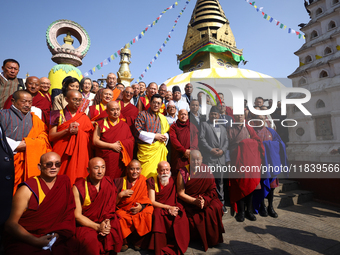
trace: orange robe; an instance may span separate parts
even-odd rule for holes
[[[152,203],[148,196],[148,190],[145,176],[140,175],[139,179],[136,182],[130,189],[135,192],[129,197],[122,198],[117,205],[118,210],[116,212],[120,217],[120,223],[122,231],[123,237],[124,238],[128,237],[135,229],[139,236],[144,236],[152,230],[152,216],[154,208],[153,209]],[[136,203],[146,204],[146,207],[140,212],[134,215],[130,213],[130,208],[136,206]],[[119,192],[127,189],[128,178],[124,177],[120,178],[123,182],[123,187]]]
[[[26,150],[23,152],[19,152],[14,155],[15,178],[14,189],[14,193],[20,183],[34,176],[40,175],[40,170],[36,167],[40,161],[40,157],[45,153],[50,152],[52,148],[50,144],[48,139],[47,128],[44,122],[38,117],[31,112],[32,117],[33,125],[27,137],[24,138],[26,145]]]
[[[70,124],[77,121],[80,125],[78,127],[78,132],[76,135],[66,136],[62,138],[55,142],[53,147],[53,151],[59,154],[61,158],[62,165],[60,170],[59,175],[65,174],[69,177],[71,181],[72,186],[75,182],[76,178],[83,177],[85,178],[88,174],[87,169],[89,159],[90,145],[90,135],[94,128],[89,118],[83,113],[78,113],[69,120],[63,123],[57,127],[57,132],[68,129]]]

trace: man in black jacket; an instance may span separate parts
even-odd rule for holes
[[[2,235],[4,224],[8,217],[11,211],[11,207],[13,194],[14,182],[14,168],[13,153],[10,147],[7,142],[3,127],[0,122],[0,136],[1,140],[0,145],[0,195],[1,193],[0,200],[1,207],[0,214],[0,239],[2,239]]]

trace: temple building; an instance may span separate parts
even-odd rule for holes
[[[300,65],[292,74],[288,76],[292,81],[293,87],[299,87],[307,89],[311,92],[311,100],[304,105],[313,116],[306,116],[296,107],[290,107],[287,111],[289,119],[295,119],[299,124],[294,128],[289,128],[289,136],[290,142],[287,150],[290,161],[327,163],[332,162],[339,162],[339,155],[330,155],[331,150],[340,147],[340,68],[340,0],[314,0],[306,7],[310,14],[310,21],[300,30],[305,33],[306,41],[299,50],[295,52],[299,59]]]
[[[242,51],[236,47],[236,42],[228,21],[222,8],[218,0],[197,0],[195,7],[192,14],[191,19],[188,25],[187,32],[183,46],[182,54],[178,55],[177,59],[180,63],[179,68],[184,72],[188,72],[201,69],[220,67],[238,67],[239,62],[243,60]]]

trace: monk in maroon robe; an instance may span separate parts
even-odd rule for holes
[[[171,176],[170,165],[167,161],[163,161],[158,164],[157,173],[159,174],[147,180],[149,193],[149,197],[154,207],[152,234],[149,249],[154,250],[156,255],[163,254],[184,254],[188,247],[190,239],[189,224],[186,214],[182,205],[178,202],[177,202],[176,187],[174,180]]]
[[[77,179],[73,187],[73,191],[75,198],[75,202],[76,206],[75,215],[77,223],[76,233],[76,237],[80,244],[79,254],[94,255],[107,254],[112,251],[119,253],[123,244],[123,239],[120,225],[118,217],[115,212],[116,208],[116,202],[117,190],[112,180],[108,177],[104,176],[106,168],[104,160],[97,157],[90,159],[88,169],[89,175],[85,178],[81,178]]]
[[[123,99],[120,101],[119,102],[120,106],[121,114],[120,118],[124,119],[130,128],[134,125],[134,121],[138,115],[139,113],[138,108],[132,104],[130,102],[133,96],[133,90],[131,87],[127,87],[123,92]]]
[[[111,177],[112,181],[113,180],[120,177],[125,175],[125,171],[126,167],[130,162],[133,157],[134,139],[129,127],[125,122],[119,119],[120,113],[119,102],[114,101],[107,104],[107,110],[108,117],[97,122],[93,136],[93,144],[96,148],[95,155],[104,159],[107,167],[106,175]]]
[[[49,140],[54,143],[52,150],[60,155],[62,159],[61,169],[59,174],[65,174],[69,176],[72,186],[78,177],[87,177],[87,167],[90,156],[90,136],[92,133],[94,128],[89,118],[83,112],[79,112],[83,100],[82,95],[78,90],[68,90],[66,96],[67,106],[62,110],[57,110],[51,111],[51,122],[49,134]]]
[[[60,169],[61,161],[60,156],[52,151],[42,155],[40,162],[38,166],[41,172],[40,176],[30,178],[19,187],[13,199],[12,209],[11,214],[5,226],[6,235],[5,250],[5,254],[77,254],[77,246],[74,238],[75,230],[75,218],[74,214],[75,204],[69,178],[65,175],[57,175]]]
[[[175,123],[171,125],[169,133],[170,137],[170,141],[172,146],[171,151],[171,163],[172,173],[176,178],[177,174],[177,170],[189,164],[190,150],[198,150],[198,131],[195,125],[189,122],[188,113],[185,109],[181,109],[178,114],[178,119]]]
[[[237,213],[235,217],[237,221],[242,222],[244,221],[245,217],[252,221],[257,220],[253,213],[252,200],[252,194],[255,189],[261,189],[260,181],[261,179],[261,171],[260,167],[264,156],[264,148],[263,144],[253,128],[247,125],[244,126],[245,117],[242,113],[241,115],[234,115],[235,121],[241,124],[234,124],[230,127],[227,130],[229,145],[229,149],[231,161],[231,165],[237,169],[237,172],[229,174],[229,188],[230,202],[234,209]],[[258,171],[239,171],[246,168],[252,168],[256,167]]]
[[[91,120],[93,123],[94,125],[95,121],[97,121],[105,118],[108,116],[106,111],[106,107],[108,103],[112,101],[113,95],[113,93],[111,89],[103,89],[102,94],[102,100],[100,104],[90,106],[88,115]]]
[[[139,101],[138,102],[137,107],[139,111],[140,112],[144,110],[148,110],[150,107],[150,102],[153,95],[158,94],[158,87],[156,83],[155,82],[151,82],[146,89],[146,93],[145,96],[141,96]],[[165,104],[163,102],[161,107],[162,108],[158,111],[164,115],[166,114]]]
[[[190,160],[190,166],[188,165],[180,169],[179,170],[177,178],[177,192],[181,202],[184,207],[189,220],[190,232],[190,239],[193,240],[198,238],[202,241],[205,252],[209,247],[214,246],[220,243],[223,243],[223,238],[222,233],[224,233],[224,229],[222,221],[223,212],[222,208],[223,206],[218,197],[214,176],[207,170],[207,166],[202,164],[202,156],[200,152],[195,150],[191,151]]]
[[[52,104],[48,99],[43,93],[39,91],[40,87],[40,81],[37,77],[33,76],[31,76],[26,79],[26,83],[25,84],[27,89],[25,90],[31,94],[33,98],[32,105],[40,109],[41,109],[42,113],[41,119],[48,127],[49,123],[49,118],[52,105]],[[5,103],[4,108],[4,109],[8,109],[11,107],[12,103],[12,96],[13,95],[9,96]]]

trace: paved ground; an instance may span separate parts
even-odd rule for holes
[[[246,220],[242,223],[238,223],[234,218],[228,218],[223,220],[225,228],[224,243],[209,249],[206,253],[203,251],[199,242],[191,242],[187,251],[185,254],[231,254],[235,255],[242,254],[259,254],[263,255],[270,254],[328,254],[333,255],[340,254],[340,208],[327,205],[315,202],[309,202],[302,204],[288,207],[276,210],[280,217],[276,219],[269,217],[265,218],[258,216],[257,221],[253,222]],[[119,255],[152,254],[154,252],[146,251],[136,252],[132,248]]]

